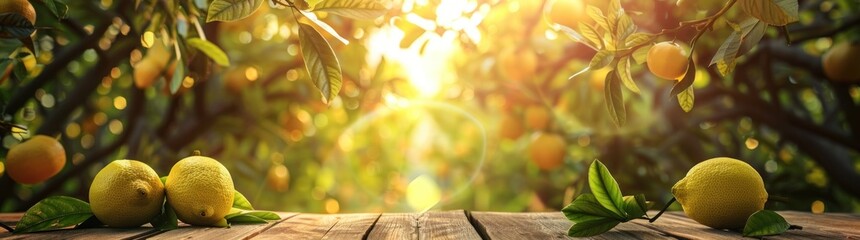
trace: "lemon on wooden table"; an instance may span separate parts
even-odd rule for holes
[[[33,184],[40,183],[52,177],[61,171],[66,163],[66,154],[62,145],[55,139],[51,137],[43,135],[36,135],[26,141],[11,147],[6,156],[6,171],[10,178],[16,182],[23,184]]]
[[[89,194],[90,205],[93,213],[101,222],[111,227],[136,227],[149,222],[160,213],[164,202],[164,187],[155,171],[149,166],[144,163],[133,160],[116,160],[110,163],[97,173],[90,187]]]
[[[673,194],[682,207],[686,215],[692,219],[704,225],[718,229],[738,229],[744,226],[749,216],[758,211],[763,209],[768,197],[762,178],[755,169],[745,162],[736,159],[724,157],[718,157],[701,162],[690,169],[686,176],[675,184],[672,189]]]
[[[234,189],[233,181],[227,169],[215,159],[203,156],[191,156],[181,160],[173,166],[166,180],[167,201],[174,209],[179,220],[192,225],[209,226],[227,226],[224,218],[232,208]]]

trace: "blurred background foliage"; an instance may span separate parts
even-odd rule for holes
[[[860,5],[854,0],[801,0],[801,21],[786,27],[794,42],[785,45],[785,32],[771,27],[758,47],[740,61],[734,75],[723,78],[712,68],[698,68],[696,105],[691,113],[684,113],[669,92],[673,82],[655,78],[640,64],[632,68],[642,93],[625,92],[629,122],[623,127],[614,126],[607,113],[603,92],[603,71],[593,71],[569,81],[567,77],[585,67],[595,51],[552,29],[544,13],[552,8],[554,1],[524,0],[397,0],[386,15],[373,20],[353,20],[319,12],[318,16],[350,42],[347,46],[327,36],[342,64],[344,81],[340,94],[327,106],[306,74],[300,53],[296,21],[288,9],[274,9],[265,4],[251,16],[240,21],[202,24],[208,38],[228,53],[229,68],[193,59],[189,66],[189,75],[178,95],[169,95],[165,79],[143,89],[135,87],[132,66],[151,50],[139,43],[143,32],[153,32],[158,40],[174,27],[184,31],[195,26],[181,20],[175,25],[146,25],[155,16],[171,14],[150,1],[94,1],[67,1],[69,18],[61,20],[46,13],[41,1],[31,1],[38,11],[36,46],[41,50],[24,79],[10,78],[8,70],[1,84],[5,121],[26,126],[34,133],[59,136],[70,160],[60,175],[43,184],[19,185],[4,175],[0,181],[0,211],[21,211],[49,195],[69,195],[85,199],[93,175],[112,159],[136,159],[152,165],[159,174],[167,174],[172,164],[196,150],[221,161],[231,171],[236,187],[259,209],[308,212],[420,211],[432,208],[501,211],[552,211],[562,209],[576,194],[586,191],[586,166],[598,158],[610,169],[625,193],[642,193],[660,203],[671,198],[670,188],[695,163],[721,155],[745,160],[760,172],[772,197],[769,208],[809,211],[813,203],[826,205],[826,211],[860,212],[858,173],[860,169],[860,123],[857,119],[860,88],[857,83],[834,83],[822,77],[819,56],[833,44],[858,37]],[[622,4],[642,31],[654,33],[683,21],[707,16],[722,7],[722,1],[690,1],[677,7],[674,1],[623,0]],[[734,9],[698,42],[696,61],[703,67],[731,30],[729,22],[739,22],[743,13]],[[532,143],[543,134],[564,138],[562,163],[538,163],[531,152],[552,152],[555,145]],[[0,52],[18,60],[19,41],[1,40]],[[585,3],[605,9],[604,0],[575,0],[583,9],[570,9],[570,16],[583,17]],[[691,29],[662,40],[688,41],[696,32]],[[20,140],[6,133],[0,156]],[[194,0],[193,6],[206,6],[206,0]]]

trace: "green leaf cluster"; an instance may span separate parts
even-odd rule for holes
[[[311,9],[302,9],[296,1],[288,1],[290,7],[293,11],[294,16],[299,15],[306,21],[298,21],[300,44],[307,71],[315,87],[320,91],[324,102],[329,103],[338,95],[342,86],[343,78],[340,63],[330,44],[317,29],[322,29],[336,38],[345,45],[349,43],[346,39],[340,36],[334,29],[324,22],[317,19],[313,12],[325,12],[355,19],[374,19],[388,12],[389,6],[377,0],[343,0],[341,1],[312,1],[305,2]],[[262,4],[264,0],[215,0],[208,6],[207,22],[218,21],[236,21],[244,18],[254,13]],[[221,54],[211,46],[201,46],[201,50],[220,64]]]
[[[644,195],[640,194],[629,196],[623,196],[617,183],[607,168],[598,160],[596,160],[589,166],[588,181],[592,194],[586,193],[579,196],[570,204],[562,209],[563,214],[575,224],[568,231],[568,235],[574,237],[585,237],[594,236],[606,232],[610,230],[620,223],[647,216],[647,204]]]

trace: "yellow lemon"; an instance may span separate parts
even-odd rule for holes
[[[509,48],[504,50],[500,53],[498,66],[501,74],[511,80],[518,81],[524,81],[534,77],[536,73],[538,57],[534,51],[530,49],[522,49],[518,50],[513,48]]]
[[[167,178],[165,186],[167,193],[167,200],[176,212],[178,219],[188,224],[204,226],[219,226],[226,223],[224,218],[232,208],[233,197],[235,192],[233,182],[229,172],[221,163],[214,159],[202,156],[191,156],[181,160],[173,166]]]
[[[724,157],[720,157],[704,161],[691,168],[685,177],[675,184],[672,189],[673,194],[682,207],[686,215],[692,219],[704,225],[718,229],[736,229],[744,227],[749,216],[758,211],[763,209],[768,196],[761,176],[748,164],[740,160]]]
[[[111,227],[136,227],[149,222],[160,213],[164,202],[164,187],[155,171],[149,166],[144,163],[133,160],[116,160],[110,163],[97,173],[90,187],[89,194],[90,205],[93,213],[100,221]]]

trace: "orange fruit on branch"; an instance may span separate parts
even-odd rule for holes
[[[521,49],[509,48],[502,51],[498,59],[498,66],[501,74],[511,80],[518,81],[522,81],[534,77],[537,71],[537,63],[538,59],[536,53],[530,49]]]
[[[835,82],[860,82],[860,68],[857,67],[856,61],[860,55],[860,42],[842,42],[835,45],[822,56],[822,63],[824,72],[827,78]]]
[[[562,165],[566,152],[566,142],[560,135],[552,133],[544,133],[536,133],[531,142],[528,148],[528,153],[531,160],[542,170],[552,170]]]
[[[677,43],[667,41],[655,44],[649,51],[646,58],[648,68],[653,74],[661,78],[672,80],[680,80],[687,72],[689,51]]]
[[[6,171],[10,178],[19,183],[24,184],[33,184],[40,183],[54,176],[62,170],[66,163],[66,153],[62,145],[54,138],[42,135],[37,135],[24,142],[12,147],[7,154],[6,159]]]
[[[551,112],[545,107],[541,105],[534,105],[528,106],[525,110],[525,123],[528,129],[537,130],[543,130],[547,129],[550,124],[551,118]]]

